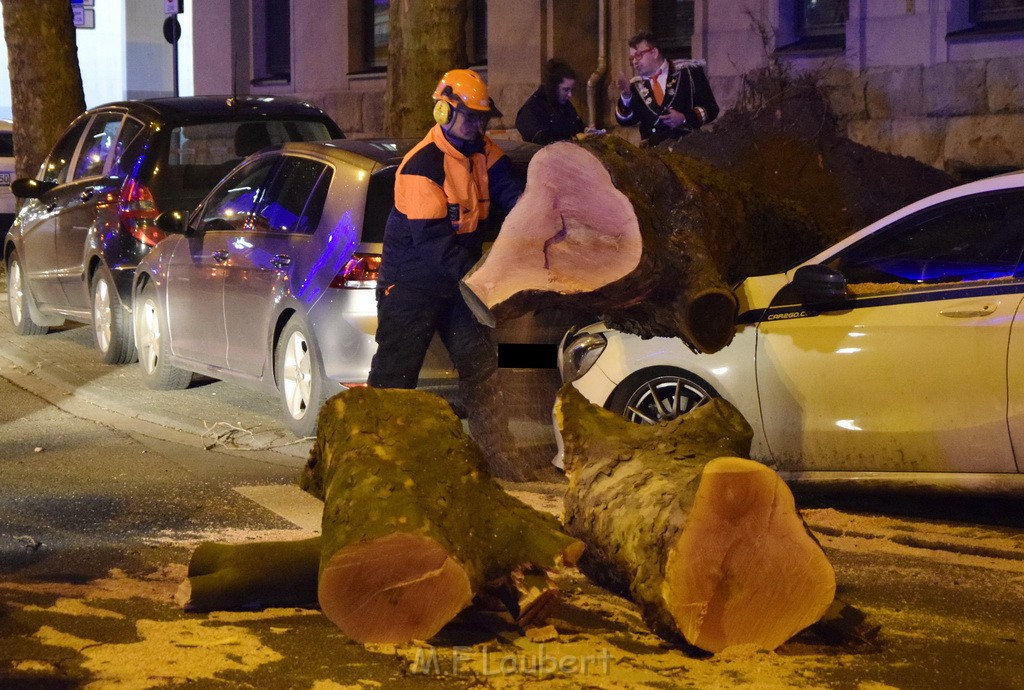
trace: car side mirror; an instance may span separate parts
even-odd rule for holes
[[[171,210],[169,211],[161,212],[156,218],[154,222],[157,228],[167,233],[180,234],[186,234],[188,227],[188,214],[180,210]]]
[[[38,198],[56,186],[53,182],[42,181],[31,178],[18,178],[11,183],[10,188],[11,192],[17,197],[22,198]]]
[[[848,294],[845,276],[837,270],[823,264],[803,265],[795,271],[791,285],[794,293],[800,301],[806,303],[833,302],[845,299]]]

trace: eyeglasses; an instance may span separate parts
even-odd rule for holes
[[[648,53],[649,53],[656,49],[654,47],[650,47],[645,49],[630,53],[630,61],[635,62],[641,59]]]

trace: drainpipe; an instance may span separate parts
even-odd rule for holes
[[[587,81],[587,95],[588,127],[596,130],[597,94],[597,88],[607,69],[606,40],[606,0],[598,0],[598,59],[596,68]]]

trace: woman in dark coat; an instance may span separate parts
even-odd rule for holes
[[[561,60],[552,58],[545,64],[543,83],[527,100],[517,113],[516,126],[524,141],[544,145],[552,142],[571,139],[584,130],[584,126],[571,101],[577,75],[568,64]]]

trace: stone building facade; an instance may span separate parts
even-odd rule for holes
[[[833,0],[824,4],[843,13],[824,37],[809,30],[806,16],[816,4],[797,0],[697,0],[669,3],[652,0],[477,0],[486,4],[486,27],[467,27],[486,43],[486,55],[471,65],[484,73],[505,119],[493,124],[497,135],[515,136],[510,126],[518,107],[537,86],[543,62],[553,55],[568,60],[580,76],[575,102],[580,113],[599,127],[614,128],[610,114],[616,73],[631,74],[625,39],[640,29],[664,30],[665,5],[676,5],[693,33],[686,36],[687,54],[703,59],[722,108],[736,104],[745,75],[775,60],[792,70],[819,78],[850,137],[874,148],[915,158],[933,166],[978,174],[1024,167],[1024,0]],[[250,0],[227,3],[217,0],[191,0],[195,93],[237,93],[297,95],[317,103],[330,113],[351,137],[381,134],[386,73],[373,64],[373,42],[381,20],[381,0]],[[266,72],[267,55],[275,51],[279,62],[281,22],[268,29],[266,21],[276,13],[286,13],[288,75]],[[1002,12],[997,21],[986,21],[977,10]],[[471,13],[479,22],[482,15],[478,8]],[[620,132],[635,140],[635,131]]]

